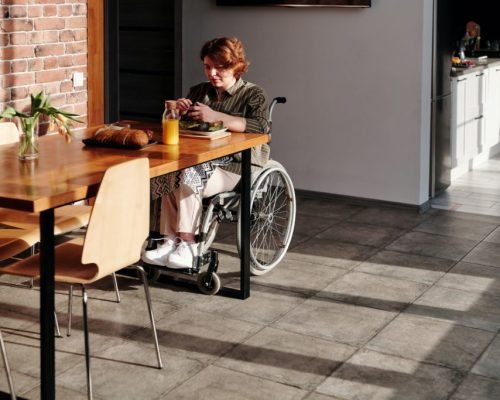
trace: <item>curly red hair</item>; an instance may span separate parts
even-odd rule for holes
[[[243,43],[238,38],[232,37],[231,38],[225,37],[220,38],[216,38],[209,41],[204,44],[200,52],[200,57],[202,62],[206,56],[211,59],[217,64],[224,68],[233,70],[234,75],[238,80],[248,69],[249,63],[246,59]]]

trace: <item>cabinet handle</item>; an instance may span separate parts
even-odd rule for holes
[[[479,73],[481,74],[476,74],[476,77],[479,77],[484,75],[484,73]]]
[[[499,70],[498,68],[494,71],[499,72],[500,72],[500,68]]]
[[[457,83],[458,82],[466,81],[467,79],[468,78],[463,78],[461,79],[457,79]]]
[[[485,116],[481,115],[477,117],[475,117],[475,120],[478,120],[483,118]]]

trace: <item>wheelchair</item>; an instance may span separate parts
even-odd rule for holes
[[[259,172],[252,175],[252,181],[250,199],[250,271],[252,275],[262,275],[270,271],[278,265],[285,255],[292,239],[295,222],[296,208],[296,199],[292,180],[283,166],[278,162],[271,159]],[[211,246],[216,236],[220,224],[224,222],[238,222],[236,246],[239,254],[241,241],[240,234],[240,193],[236,190],[229,192],[223,192],[204,200],[204,210],[201,218],[200,231],[197,237],[197,253],[194,258],[193,267],[186,270],[175,270],[165,267],[148,265],[148,274],[151,281],[157,281],[163,272],[179,272],[190,275],[197,275],[197,287],[203,294],[212,295],[217,293],[221,286],[220,278],[217,274],[218,262],[218,254],[216,250],[211,250]],[[272,127],[272,115],[275,105],[286,102],[286,97],[275,97],[269,105],[270,135]]]

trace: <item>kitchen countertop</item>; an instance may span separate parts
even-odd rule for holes
[[[460,76],[472,73],[486,69],[495,65],[500,65],[500,58],[487,58],[486,61],[480,64],[477,64],[477,59],[473,58],[469,58],[466,60],[470,60],[476,62],[476,65],[468,68],[460,68],[452,67],[451,76],[454,77]]]

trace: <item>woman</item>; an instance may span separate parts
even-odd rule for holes
[[[247,71],[249,63],[246,59],[243,44],[239,39],[223,37],[208,41],[201,49],[200,55],[208,82],[201,83],[191,88],[186,98],[177,99],[177,106],[181,114],[189,119],[211,123],[221,121],[228,130],[234,132],[247,132],[266,133],[269,129],[267,100],[264,92],[258,85],[242,80],[242,75]],[[163,239],[156,249],[145,251],[141,259],[149,264],[160,265],[178,269],[191,268],[196,248],[195,243],[202,211],[202,198],[209,197],[221,192],[233,190],[239,181],[241,170],[241,157],[239,154],[208,162],[167,176],[168,194],[162,197],[161,208],[160,229]],[[262,145],[252,149],[252,167],[260,168],[269,160],[269,145]]]

